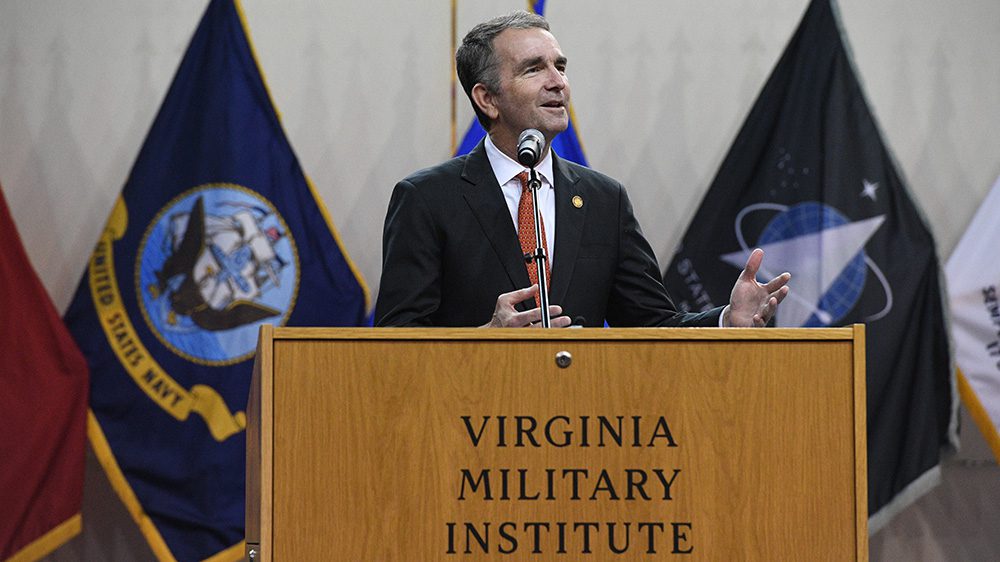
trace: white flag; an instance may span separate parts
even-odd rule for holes
[[[1000,459],[1000,353],[1000,179],[998,179],[977,212],[970,225],[947,262],[946,271],[956,362],[964,377],[960,377],[961,397],[999,461]]]

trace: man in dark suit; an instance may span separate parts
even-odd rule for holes
[[[535,128],[545,136],[542,160],[536,167],[544,184],[538,191],[543,233],[549,253],[552,327],[568,326],[574,317],[591,326],[703,326],[764,326],[787,293],[787,272],[763,285],[755,279],[763,254],[756,249],[734,287],[729,305],[698,314],[677,312],[663,285],[655,256],[641,232],[623,185],[609,177],[561,159],[549,150],[552,138],[567,128],[570,91],[566,75],[566,59],[543,17],[525,12],[515,12],[475,26],[464,39],[456,55],[459,78],[488,137],[469,154],[413,174],[397,184],[390,202],[383,233],[383,271],[376,309],[377,326],[475,326],[516,327],[537,325],[542,313],[533,303],[539,288],[529,279],[543,274],[526,262],[519,234],[528,229],[534,240],[534,224],[523,222],[527,201],[516,158],[518,136],[524,129]]]

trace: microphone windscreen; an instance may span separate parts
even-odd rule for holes
[[[517,149],[517,160],[524,166],[533,168],[537,164],[541,157],[541,153],[545,143],[543,134],[536,129],[526,129],[519,135]]]

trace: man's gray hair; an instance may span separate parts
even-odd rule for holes
[[[475,84],[482,83],[491,94],[499,91],[499,82],[498,61],[495,55],[493,40],[503,31],[509,29],[522,29],[539,28],[548,31],[550,26],[544,18],[536,14],[521,10],[502,15],[477,25],[467,33],[456,53],[456,66],[458,76],[463,88],[470,100],[480,124],[488,131],[492,121],[482,112],[473,99],[471,93]]]

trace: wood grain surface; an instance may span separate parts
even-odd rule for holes
[[[855,329],[827,330],[579,330],[525,331],[498,338],[494,330],[392,330],[274,329],[270,358],[260,358],[263,384],[254,398],[270,405],[255,422],[271,429],[247,435],[274,440],[252,449],[247,481],[259,482],[258,499],[248,494],[248,507],[272,512],[248,517],[248,539],[258,537],[265,560],[443,560],[530,559],[867,560],[864,466],[863,349],[857,354]],[[571,366],[561,369],[554,360],[559,351],[572,354]]]

